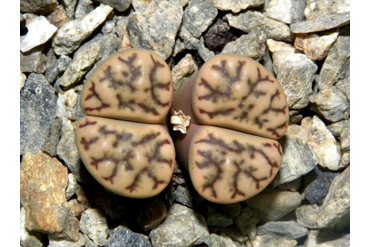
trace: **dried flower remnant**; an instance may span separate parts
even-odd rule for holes
[[[198,193],[207,200],[218,203],[233,203],[248,199],[263,190],[272,180],[276,176],[282,161],[282,148],[276,140],[284,135],[288,126],[289,114],[285,96],[275,78],[263,66],[249,58],[231,54],[220,54],[207,61],[195,76],[194,76],[176,92],[173,104],[173,109],[183,111],[185,115],[191,117],[191,122],[186,135],[178,135],[175,141],[176,152],[181,162],[187,167],[193,184]]]
[[[82,118],[76,128],[76,141],[80,156],[87,169],[98,182],[108,189],[120,195],[137,198],[145,198],[154,196],[161,192],[168,184],[173,173],[175,156],[174,146],[166,125],[166,117],[171,106],[172,98],[172,83],[170,70],[165,62],[155,53],[141,49],[128,49],[116,53],[99,65],[87,80],[81,93],[81,107],[89,116]]]

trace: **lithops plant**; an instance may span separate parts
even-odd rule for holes
[[[174,115],[170,118],[175,125],[174,129],[186,130],[187,134],[177,133],[175,143],[177,155],[189,172],[193,184],[198,193],[207,200],[218,203],[233,203],[248,199],[261,191],[268,185],[278,172],[282,161],[282,148],[276,140],[284,135],[288,126],[289,114],[285,96],[273,75],[263,66],[249,58],[237,55],[227,54],[220,54],[208,60],[196,74],[175,93],[173,105]],[[190,125],[182,125],[184,116]]]
[[[81,93],[81,108],[88,115],[79,121],[76,128],[76,141],[80,156],[87,169],[98,182],[108,189],[120,195],[136,198],[145,198],[154,196],[161,192],[168,184],[173,172],[175,157],[174,145],[168,131],[166,120],[172,101],[172,82],[170,70],[165,62],[155,53],[141,49],[127,49],[114,54],[99,65],[88,78]]]

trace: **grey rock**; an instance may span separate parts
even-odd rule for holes
[[[67,55],[73,52],[80,46],[81,42],[91,35],[91,34],[100,24],[104,22],[106,18],[111,12],[113,8],[107,5],[101,4],[101,5],[88,14],[80,20],[76,19],[68,22],[59,29],[57,33],[53,39],[52,45],[56,54],[60,55],[63,54]]]
[[[43,46],[39,46],[29,51],[24,53],[20,52],[20,68],[21,72],[32,72],[40,74],[44,73],[46,69],[47,59],[44,53],[44,48]]]
[[[67,16],[67,13],[63,6],[62,5],[58,5],[51,14],[50,14],[46,17],[49,22],[49,23],[53,25],[59,29],[60,28],[71,19]],[[74,9],[73,12],[74,14]]]
[[[318,86],[319,89],[323,89],[325,87],[329,85],[333,85],[341,79],[345,78],[348,71],[349,71],[350,61],[350,36],[338,36],[336,41],[331,48],[328,55],[323,64],[320,72],[320,76]]]
[[[77,189],[77,181],[75,177],[72,173],[69,173],[68,176],[68,184],[66,190],[66,199],[69,200],[75,193]]]
[[[177,187],[175,193],[175,202],[176,202],[183,205],[191,208],[193,206],[192,197],[192,196],[188,188],[189,187],[184,187],[180,185],[180,186]]]
[[[244,1],[238,0],[211,0],[208,2],[212,3],[213,6],[220,10],[227,11],[231,10],[233,13],[237,13],[248,8],[252,7],[256,7],[262,5],[264,2],[264,0],[242,0]]]
[[[262,28],[258,27],[246,35],[242,35],[236,40],[225,45],[221,53],[233,53],[249,57],[255,60],[259,61],[263,58],[266,53],[267,49],[266,44],[266,33]]]
[[[324,200],[322,206],[312,205],[304,205],[296,209],[295,214],[296,212],[297,222],[301,225],[313,229],[329,228],[334,226],[344,218],[347,217],[350,210],[350,167],[349,167],[339,175],[335,177],[330,187],[329,191]]]
[[[317,159],[320,166],[336,171],[340,168],[339,165],[341,157],[341,150],[339,144],[331,133],[326,127],[323,121],[315,115],[312,118],[308,117],[304,118],[301,123],[302,127],[308,130],[308,136],[307,143],[312,149]]]
[[[83,214],[81,215],[80,224],[80,230],[84,233],[98,245],[105,245],[107,241],[108,233],[108,227],[106,219],[103,213],[98,209],[94,208],[90,208],[86,210],[85,210]]]
[[[218,12],[217,9],[212,6],[212,4],[206,1],[196,0],[189,0],[189,4],[187,6],[184,11],[183,24],[192,34],[195,37],[199,38],[202,34],[209,26],[217,15]]]
[[[201,36],[198,49],[198,53],[201,58],[206,62],[207,61],[215,55],[215,53],[214,52],[209,50],[209,49],[205,47],[204,42],[204,38],[202,37]]]
[[[317,159],[311,148],[307,143],[308,134],[308,130],[307,130],[301,126],[295,125],[290,125],[285,136],[279,140],[279,141],[283,148],[283,154],[284,152],[282,163],[279,172],[271,183],[271,186],[275,187],[282,184],[292,181],[306,174],[312,170],[318,163]]]
[[[332,14],[334,15],[326,16],[320,16],[313,19],[300,22],[294,23],[290,25],[291,31],[294,33],[307,33],[318,32],[327,30],[346,25],[350,22],[350,12],[343,12],[345,13]]]
[[[349,78],[345,78],[343,79],[338,81],[335,85],[346,97],[348,102],[350,102],[350,80]]]
[[[167,215],[167,210],[165,205],[162,201],[158,200],[159,199],[155,197],[148,200],[150,201],[146,203],[146,207],[141,211],[137,219],[139,223],[144,231],[148,231],[153,229],[155,228],[164,221]]]
[[[326,16],[350,11],[350,0],[342,0],[338,1],[330,0],[309,0],[308,2],[307,0],[307,5],[304,11],[305,17],[309,20],[322,16]]]
[[[287,101],[289,108],[298,109],[303,108],[308,105],[309,101],[309,97],[312,92],[312,83],[314,79],[314,76],[318,68],[316,64],[305,55],[303,54],[299,54],[283,51],[277,51],[273,53],[274,70],[276,74],[277,81],[279,82],[284,92],[287,97]]]
[[[45,15],[51,12],[58,4],[57,0],[21,0],[20,3],[20,11],[23,12],[39,14],[41,14]]]
[[[45,76],[46,78],[49,82],[50,83],[54,82],[58,75],[58,73],[56,69],[57,62],[57,58],[52,48],[50,48],[47,53],[46,58],[46,65]]]
[[[96,62],[101,58],[100,49],[100,45],[96,42],[89,42],[80,48],[76,53],[71,63],[70,62],[70,67],[66,69],[66,70],[60,79],[59,82],[60,85],[66,88],[68,88],[79,81],[88,71],[94,64]]]
[[[25,74],[23,74],[20,70],[20,92],[22,90],[25,84],[27,78]]]
[[[350,159],[349,160],[350,152],[350,125],[348,125],[348,126],[344,128],[340,135],[340,141],[342,152],[342,157],[340,165],[340,167],[346,167],[349,165]]]
[[[183,12],[182,7],[179,1],[161,1],[157,4],[153,5],[153,7],[148,9],[144,12],[136,12],[129,18],[128,25],[129,34],[132,47],[137,48],[144,48],[155,52],[164,59],[166,59],[171,55],[175,42],[175,38],[179,29],[182,19]]]
[[[318,94],[310,96],[310,100],[313,105],[314,110],[318,112],[322,116],[326,119],[332,122],[336,122],[341,120],[348,119],[350,115],[350,106],[345,95],[335,86],[328,86],[320,90]]]
[[[256,239],[252,241],[253,246],[275,247],[278,246],[288,247],[292,247],[297,246],[297,241],[295,240],[288,239],[284,237],[281,237],[277,235],[273,234],[264,234],[266,235],[257,236],[257,238]]]
[[[235,225],[242,235],[246,235],[250,236],[253,231],[256,232],[256,226],[259,221],[259,219],[257,215],[257,212],[251,208],[247,207],[244,207],[241,211],[240,215],[236,216],[234,219],[234,223]]]
[[[120,227],[115,228],[113,232],[109,237],[106,244],[107,247],[119,247],[123,246],[142,247],[150,247],[152,246],[150,242],[146,236],[133,232],[127,228],[122,226],[118,226]]]
[[[202,243],[205,238],[209,235],[205,219],[204,220],[203,216],[189,208],[175,203],[170,207],[167,218],[163,223],[156,228],[151,231],[149,236],[153,247],[166,246],[175,246],[182,247],[191,246]]]
[[[56,113],[57,117],[61,118],[67,118],[72,120],[76,120],[77,116],[77,94],[74,89],[70,89],[70,90],[63,92],[59,93],[58,96],[57,102]]]
[[[229,226],[233,224],[233,218],[239,214],[241,209],[241,205],[238,203],[231,204],[227,205],[220,205],[212,203],[208,203],[207,206],[207,225],[212,226],[225,227]]]
[[[219,235],[215,234],[210,234],[204,241],[204,242],[207,246],[218,247],[237,247],[237,246],[232,240],[232,239],[225,234],[224,235],[223,233]]]
[[[323,204],[321,208],[320,217],[318,217],[317,223],[319,228],[328,228],[333,226],[343,217],[350,211],[350,167],[349,167],[333,180],[328,193],[324,200]]]
[[[297,192],[274,190],[265,189],[265,190],[253,197],[245,201],[246,205],[256,211],[261,224],[268,221],[272,221],[277,220],[281,218],[294,210],[300,206],[302,200],[301,195]]]
[[[52,122],[50,128],[50,129],[41,148],[41,150],[45,151],[46,152],[51,156],[56,156],[57,145],[58,145],[61,135],[62,121],[61,119],[56,117]]]
[[[98,247],[98,245],[93,242],[88,236],[84,234],[83,236],[84,236],[86,243],[85,242],[85,247]]]
[[[332,231],[334,230],[330,229],[323,229],[319,230],[310,230],[310,231],[304,245],[306,247],[331,247],[346,246],[350,246],[350,234],[348,233],[337,233]]]
[[[339,31],[338,29],[332,29],[334,30],[325,31],[318,33],[301,34],[297,34],[294,45],[297,49],[302,50],[307,56],[309,58],[313,60],[321,60],[325,58],[328,54],[330,48],[337,38]]]
[[[75,7],[76,7],[78,0],[62,0],[63,4],[64,7],[65,5],[65,10],[66,14],[70,20],[73,20],[74,18]]]
[[[174,47],[173,51],[171,55],[172,57],[176,57],[177,55],[185,50],[185,44],[178,38],[176,38]]]
[[[28,77],[20,96],[20,154],[23,154],[27,151],[35,154],[40,151],[49,132],[50,127],[55,117],[56,97],[53,87],[49,84],[43,75],[31,73]]]
[[[24,39],[21,39],[20,45],[20,49],[22,52],[26,52],[37,46],[43,44],[49,40],[57,30],[57,28],[53,25],[49,23],[47,19],[43,16],[39,16],[34,18],[30,21],[26,23],[26,24],[28,31]]]
[[[78,181],[82,181],[81,172],[81,168],[82,164],[80,160],[79,155],[75,141],[75,135],[74,131],[76,126],[68,119],[64,118],[62,120],[62,135],[57,147],[57,155],[63,160],[65,164],[69,169],[75,176]]]
[[[79,238],[77,242],[76,241],[66,240],[62,239],[54,238],[51,236],[49,236],[49,243],[48,247],[80,247],[85,246],[86,242],[86,239],[85,239],[83,234],[80,233]]]
[[[304,12],[306,5],[306,1],[308,0],[272,0],[266,5],[267,7],[265,11],[266,11],[266,16],[279,21],[289,24],[305,20]]]
[[[200,45],[200,41],[199,39],[194,37],[186,27],[183,25],[180,26],[179,34],[178,34],[180,38],[183,42],[185,46],[186,49],[192,50],[196,50],[198,49]]]
[[[273,234],[283,237],[285,237],[288,239],[297,239],[306,236],[308,232],[308,229],[300,225],[295,221],[277,221],[275,222],[267,222],[267,223],[263,225],[258,227],[257,230],[258,235]]]
[[[126,10],[130,6],[131,2],[131,0],[95,0],[108,5],[114,8],[120,12],[122,12]]]
[[[225,228],[221,228],[221,235],[227,236],[231,238],[234,242],[235,243],[239,244],[246,243],[248,240],[256,238],[257,234],[256,228],[253,227],[249,229],[248,234],[249,234],[248,236],[241,234],[241,233],[235,225],[232,225]]]
[[[78,0],[77,7],[76,5],[75,12],[75,19],[81,20],[82,19],[87,15],[92,12],[95,8],[96,6],[95,2],[92,1],[94,0]]]
[[[192,75],[198,71],[198,68],[191,54],[187,54],[172,68],[171,73],[173,82],[173,86],[175,92],[179,87],[189,79]]]
[[[226,14],[224,18],[228,21],[229,25],[236,28],[248,33],[257,27],[260,27],[265,30],[267,37],[273,39],[277,40],[294,41],[294,34],[291,32],[289,27],[285,24],[267,17],[258,11],[254,11],[250,10],[251,11],[244,12],[237,14]]]
[[[346,119],[346,120],[339,121],[335,123],[328,125],[327,126],[328,130],[337,138],[339,138],[341,134],[344,130],[346,127],[347,129],[349,125],[350,127],[350,119]]]
[[[310,174],[310,176],[313,176],[314,178],[306,188],[304,191],[305,198],[311,203],[309,204],[316,204],[321,205],[329,190],[331,184],[334,178],[339,175],[339,173],[327,172],[323,171],[318,167],[320,166],[316,166]]]

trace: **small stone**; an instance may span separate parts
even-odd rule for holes
[[[256,229],[252,227],[248,233],[249,234],[248,236],[244,235],[241,234],[238,229],[235,225],[231,225],[231,226],[224,228],[221,229],[221,235],[230,237],[235,243],[240,243],[238,244],[245,243],[251,239],[255,239],[257,235]]]
[[[302,184],[302,177],[298,177],[298,178],[292,181],[279,185],[278,188],[283,190],[298,191],[300,188]]]
[[[333,86],[328,86],[319,91],[319,93],[315,95],[311,95],[309,99],[313,105],[315,111],[316,111],[327,120],[332,122],[336,122],[341,120],[348,119],[350,115],[350,107],[348,102],[345,96],[337,87]]]
[[[73,216],[80,218],[80,217],[85,210],[85,207],[76,200],[78,199],[72,199],[67,202],[67,203],[70,208],[72,212]]]
[[[20,240],[21,246],[28,247],[26,246],[38,247],[42,247],[43,245],[42,243],[37,236],[39,234],[33,234],[29,233],[25,225],[26,221],[26,212],[24,208],[25,207],[22,207],[20,213]]]
[[[334,226],[341,218],[346,216],[346,215],[350,210],[350,166],[334,179],[331,185],[328,193],[324,200],[323,204],[320,211],[320,217],[318,217],[317,222],[319,228],[328,228]]]
[[[299,207],[295,210],[297,221],[300,225],[306,227],[310,229],[317,229],[317,220],[319,216],[320,210],[319,206],[316,204],[312,204],[314,205],[303,205]]]
[[[76,83],[82,78],[93,65],[97,61],[100,59],[100,46],[95,42],[91,42],[81,47],[76,53],[74,58],[71,63],[69,69],[68,67],[61,78],[60,77],[59,84],[62,86],[67,88]]]
[[[308,0],[307,5],[304,11],[305,17],[309,20],[322,16],[326,16],[350,11],[350,0],[331,1],[323,0]]]
[[[204,38],[202,37],[201,36],[198,49],[198,53],[201,58],[206,62],[207,61],[215,55],[215,53],[214,52],[209,50],[209,49],[205,47],[204,42]]]
[[[309,58],[313,60],[321,60],[327,56],[330,48],[337,38],[339,33],[338,29],[328,31],[324,31],[319,33],[301,34],[297,34],[294,44],[296,48],[303,51],[307,56]]]
[[[131,2],[131,0],[94,0],[108,5],[114,8],[120,12],[122,12],[126,10],[130,6]]]
[[[283,153],[284,153],[282,162],[281,167],[275,179],[271,182],[271,186],[274,187],[294,180],[309,172],[317,165],[318,161],[311,148],[307,143],[308,137],[308,130],[301,126],[295,125],[289,125],[285,136],[279,141],[283,148]]]
[[[24,53],[20,52],[20,68],[21,72],[34,72],[40,74],[44,73],[46,69],[47,59],[44,53],[44,48],[43,46],[39,46],[29,51]]]
[[[349,165],[350,147],[350,125],[348,125],[348,126],[344,128],[343,132],[341,132],[340,137],[340,141],[342,153],[342,157],[340,165],[340,167],[346,167]]]
[[[304,11],[306,4],[306,0],[271,0],[268,4],[266,11],[266,16],[279,21],[289,24],[300,21],[304,21]]]
[[[218,12],[217,9],[212,6],[212,4],[206,1],[198,0],[189,0],[189,4],[187,6],[184,11],[183,24],[192,34],[195,37],[199,38],[202,34],[209,26],[217,15]]]
[[[76,19],[75,18],[75,10],[78,0],[63,0],[63,5],[65,9],[66,14],[70,20]]]
[[[50,127],[55,117],[56,98],[53,87],[49,84],[43,75],[31,73],[28,77],[25,85],[20,95],[20,154],[23,154],[27,152],[36,153],[40,151],[45,141],[46,137],[49,132]]]
[[[77,242],[75,241],[66,240],[55,238],[51,236],[49,236],[49,243],[48,247],[80,247],[85,246],[86,242],[86,240],[83,235],[80,232],[79,237]]]
[[[347,73],[349,72],[350,62],[350,36],[338,36],[336,41],[331,48],[328,55],[323,64],[320,72],[320,76],[318,84],[318,89],[323,89],[324,87],[333,85],[341,79],[345,78]]]
[[[118,226],[120,227],[115,228],[113,232],[109,237],[106,244],[107,247],[114,247],[129,246],[152,247],[151,243],[150,242],[146,236],[133,232],[127,228],[122,226]]]
[[[28,230],[42,231],[50,234],[53,233],[59,233],[65,230],[66,226],[65,225],[66,219],[69,215],[70,211],[67,205],[65,197],[65,191],[68,179],[68,173],[67,168],[56,159],[42,152],[33,155],[29,153],[24,154],[21,166],[20,183],[20,199],[22,204],[26,211],[26,226]]]
[[[304,54],[299,54],[283,51],[277,51],[273,53],[274,71],[275,71],[277,80],[281,86],[284,92],[287,97],[287,101],[289,108],[298,109],[303,108],[308,105],[309,101],[309,97],[312,92],[312,83],[314,79],[314,76],[318,68],[318,66]]]
[[[199,70],[191,54],[186,54],[172,69],[171,71],[173,83],[173,90],[175,91],[184,83],[195,73]]]
[[[94,208],[90,208],[86,210],[85,210],[83,214],[81,215],[80,224],[80,230],[84,233],[89,236],[90,240],[91,238],[95,244],[100,245],[105,245],[107,241],[108,233],[108,227],[106,219],[103,213],[103,212],[98,209]]]
[[[349,127],[350,125],[350,119],[345,119],[347,120],[344,120],[331,124],[327,126],[328,130],[336,137],[339,138],[341,134],[344,130],[344,129]]]
[[[328,228],[332,227],[346,217],[350,210],[350,169],[349,167],[339,175],[336,176],[331,184],[329,191],[324,200],[322,206],[318,207],[317,204],[309,205],[304,205],[296,209],[295,214],[296,212],[297,222],[301,225],[313,229]]]
[[[348,102],[350,102],[350,80],[349,78],[345,78],[343,79],[338,81],[335,85],[346,97]]]
[[[288,43],[281,41],[276,41],[272,39],[267,39],[266,43],[270,51],[271,52],[273,53],[277,51],[285,51],[293,53],[299,53],[299,52],[294,46],[289,43]]]
[[[212,203],[208,203],[207,206],[207,225],[210,226],[226,227],[232,225],[233,223],[233,218],[239,214],[241,209],[241,205],[238,203],[222,205]]]
[[[346,25],[350,22],[350,12],[343,12],[345,13],[332,14],[334,15],[326,16],[320,16],[313,19],[300,22],[294,23],[290,25],[291,31],[294,33],[307,33],[318,32],[327,30],[339,27]]]
[[[291,240],[284,237],[281,237],[274,234],[264,234],[266,235],[257,236],[257,238],[256,239],[252,241],[253,246],[273,247],[280,246],[288,247],[292,247],[297,246],[297,241],[295,240]]]
[[[317,159],[320,166],[330,169],[335,171],[339,169],[339,164],[341,156],[341,151],[340,146],[337,142],[334,137],[331,133],[326,127],[324,123],[315,115],[312,119],[308,117],[304,118],[301,123],[302,127],[303,127],[309,130],[308,140],[308,144],[312,149]]]
[[[20,11],[23,12],[30,13],[41,14],[45,15],[51,12],[58,4],[57,0],[21,0],[20,3]]]
[[[57,155],[64,161],[66,165],[75,176],[78,182],[82,180],[81,175],[81,163],[76,144],[75,143],[75,127],[69,119],[63,118],[62,121],[62,135],[57,147]]]
[[[43,16],[34,17],[31,21],[26,23],[26,24],[28,31],[24,39],[22,39],[20,45],[20,49],[22,52],[26,52],[30,50],[35,47],[45,43],[46,42],[52,37],[57,30],[57,28],[53,25],[49,23],[47,19]]]
[[[294,36],[289,27],[285,24],[267,17],[261,13],[257,11],[253,11],[249,10],[251,11],[244,12],[237,14],[226,14],[224,18],[228,21],[229,25],[236,28],[248,33],[257,27],[261,27],[266,33],[266,38],[270,39],[279,40],[292,41],[294,40]]]
[[[76,6],[74,14],[76,20],[81,20],[87,15],[93,11],[94,11],[95,7],[96,7],[96,3],[91,0],[78,0],[77,6]]]
[[[237,38],[233,33],[233,32],[228,31],[230,30],[230,26],[225,22],[218,18],[216,22],[208,28],[207,32],[204,35],[204,43],[207,48],[214,51],[221,51],[225,44],[235,40]]]
[[[167,218],[163,223],[156,228],[151,231],[149,236],[151,240],[153,247],[168,246],[172,246],[183,247],[196,245],[202,243],[205,238],[209,235],[206,222],[203,216],[189,208],[175,203],[170,207]]]
[[[69,18],[68,18],[65,10],[62,5],[58,5],[52,13],[47,16],[47,19],[49,23],[53,25],[59,29],[66,23],[69,21]]]
[[[256,231],[256,226],[259,221],[259,219],[257,215],[257,212],[251,208],[247,207],[244,207],[241,211],[240,215],[239,215],[234,218],[234,224],[240,232],[241,234],[246,236],[250,236],[253,231]]]
[[[69,173],[68,176],[68,184],[66,190],[66,199],[69,200],[75,193],[77,189],[77,181],[73,174],[71,173]]]
[[[83,234],[84,237],[86,242],[85,247],[100,247],[92,241],[87,235]]]
[[[180,185],[180,186],[177,187],[175,193],[175,201],[178,203],[191,208],[193,206],[192,197],[192,196],[188,188],[187,187],[185,188]]]
[[[59,29],[57,33],[53,39],[52,45],[56,54],[60,55],[63,54],[67,55],[73,52],[80,46],[81,42],[87,38],[101,23],[105,21],[106,17],[110,14],[113,8],[107,5],[101,4],[100,6],[80,20],[76,19],[77,20],[70,21],[65,24]]]
[[[25,84],[27,78],[25,74],[22,73],[22,71],[20,71],[20,92],[22,90]]]
[[[344,233],[337,233],[335,232],[331,229],[322,229],[320,230],[310,230],[310,231],[304,245],[306,247],[331,247],[346,246],[350,246],[350,234]]]
[[[218,247],[237,247],[237,246],[232,240],[232,239],[225,234],[218,235],[216,234],[210,234],[204,241],[204,242],[207,246]]]
[[[227,11],[231,10],[233,13],[237,13],[248,8],[255,7],[262,5],[264,2],[264,0],[242,0],[244,1],[238,0],[210,0],[209,2],[216,8],[223,11]]]
[[[255,60],[260,61],[264,56],[267,50],[265,43],[266,43],[266,35],[263,29],[258,27],[246,35],[243,35],[234,41],[226,44],[221,53],[232,53],[250,57]]]
[[[331,184],[333,180],[340,173],[325,172],[320,169],[317,165],[309,175],[314,176],[313,181],[311,181],[304,191],[305,198],[311,203],[309,204],[316,204],[321,205],[323,201],[329,190]]]
[[[181,25],[180,27],[179,34],[178,34],[180,38],[184,44],[185,45],[185,49],[193,50],[197,50],[198,49],[200,44],[200,40],[197,38],[193,37],[189,30],[184,27],[184,25]]]
[[[301,202],[301,197],[300,193],[296,192],[275,190],[270,190],[266,189],[259,194],[245,201],[246,205],[256,211],[261,224],[269,221],[274,221],[279,219],[286,215],[300,206]]]
[[[76,110],[77,106],[77,95],[74,89],[67,90],[69,91],[59,93],[58,95],[56,113],[57,117],[61,118],[67,118],[72,120],[76,120],[77,114]]]
[[[144,231],[148,231],[154,229],[164,221],[167,215],[167,210],[164,203],[163,202],[158,200],[155,196],[152,200],[151,198],[148,203],[146,203],[147,206],[141,211],[137,219],[139,223]]]
[[[50,129],[41,148],[44,152],[46,152],[51,156],[56,156],[57,145],[58,145],[60,138],[61,135],[62,121],[61,119],[56,117],[51,124]]]
[[[128,26],[131,44],[133,48],[142,48],[150,50],[156,53],[165,60],[171,55],[175,42],[175,38],[178,32],[181,23],[183,12],[181,4],[179,1],[161,1],[157,4],[153,4],[152,7],[146,9],[145,12],[136,12],[129,17]]]
[[[267,223],[263,225],[258,227],[257,230],[258,235],[272,234],[284,237],[288,239],[298,239],[307,235],[308,231],[308,229],[299,225],[296,221],[278,221],[274,222],[267,222]]]

